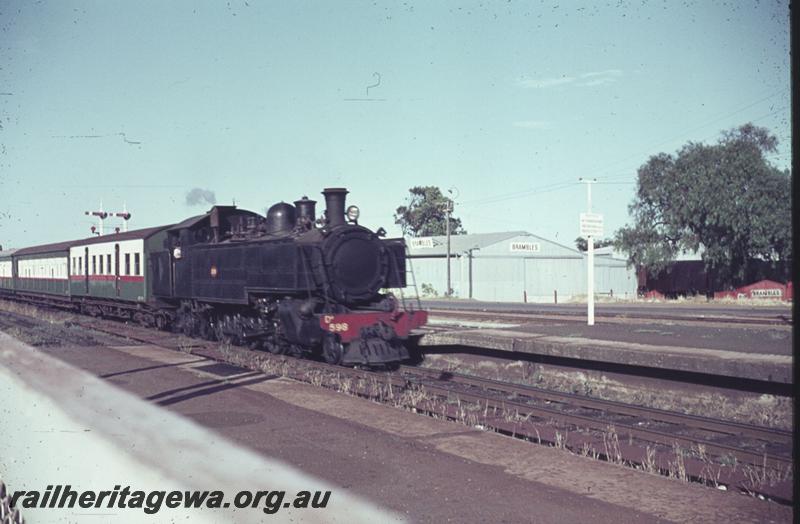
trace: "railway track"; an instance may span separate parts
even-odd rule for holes
[[[634,324],[650,324],[657,321],[691,325],[702,325],[710,327],[724,327],[732,324],[754,326],[785,326],[790,329],[793,325],[792,314],[772,314],[760,316],[688,314],[673,314],[657,312],[647,312],[635,313],[627,311],[623,312],[595,312],[596,319],[611,323]],[[580,322],[586,322],[585,312],[567,310],[559,311],[555,310],[551,312],[499,311],[487,309],[452,309],[430,308],[429,312],[439,318],[463,318],[500,320],[518,322],[523,322],[535,320]]]
[[[715,484],[737,485],[750,490],[755,471],[746,468],[760,468],[759,474],[791,472],[793,467],[793,436],[791,431],[756,426],[586,397],[581,395],[560,392],[429,369],[403,366],[400,371],[409,381],[423,385],[430,392],[462,402],[467,401],[483,409],[480,425],[530,440],[545,441],[587,455],[602,455],[604,459]],[[791,482],[776,482],[767,490],[773,496],[783,499],[791,498]],[[673,471],[680,461],[685,472]]]
[[[793,471],[792,432],[749,425],[608,401],[420,367],[404,366],[390,372],[347,368],[244,349],[100,319],[90,319],[77,322],[83,327],[174,350],[178,350],[248,369],[280,375],[438,417],[443,417],[475,427],[496,431],[521,439],[567,449],[575,453],[639,469],[725,488],[729,487],[769,497],[784,503],[791,503]]]
[[[534,416],[592,429],[604,430],[611,423],[618,429],[624,429],[630,437],[654,443],[670,445],[676,443],[688,448],[699,445],[704,447],[708,453],[721,456],[726,454],[736,458],[739,462],[757,464],[766,458],[768,467],[785,468],[792,463],[792,431],[767,428],[610,401],[590,398],[582,395],[551,391],[525,385],[521,385],[424,368],[402,366],[400,371],[409,380],[417,381],[432,389],[458,395],[462,398],[484,403],[488,400],[495,407],[512,408],[527,417]],[[690,431],[692,436],[684,436]]]

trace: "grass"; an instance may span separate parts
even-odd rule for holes
[[[686,472],[684,449],[677,444],[673,444],[674,460],[669,460],[669,476],[687,483],[689,479]]]
[[[554,447],[563,450],[568,449],[567,444],[569,434],[567,430],[563,435],[559,431],[555,431],[555,438]]]
[[[791,465],[787,466],[786,470],[782,471],[778,471],[767,467],[767,458],[765,454],[763,464],[759,465],[754,465],[746,464],[742,465],[742,470],[747,480],[744,486],[745,491],[752,496],[758,496],[762,498],[758,493],[759,489],[765,486],[772,486],[778,483],[787,481],[793,479],[793,471]]]
[[[603,433],[602,437],[606,460],[613,464],[624,465],[624,462],[621,450],[619,444],[619,438],[614,425],[608,427],[607,431]]]
[[[67,312],[48,309],[20,302],[0,299],[0,311],[5,311],[11,313],[34,318],[53,324],[65,324],[76,319],[75,315]]]
[[[181,335],[178,340],[177,345],[180,352],[187,354],[192,354],[193,348],[194,346],[191,339],[183,335]]]
[[[657,464],[656,459],[656,451],[655,447],[651,447],[648,445],[645,450],[645,454],[642,461],[642,470],[648,473],[655,474],[660,474],[661,471]]]
[[[524,361],[502,362],[461,358],[457,355],[446,354],[442,355],[427,355],[422,365],[428,368],[438,369],[497,380],[529,385],[560,392],[573,393],[599,399],[622,402],[701,416],[714,416],[727,420],[776,428],[791,429],[793,425],[793,399],[788,397],[742,393],[734,397],[715,391],[687,391],[678,387],[672,388],[662,385],[648,387],[621,382],[599,372],[591,372],[566,370]]]

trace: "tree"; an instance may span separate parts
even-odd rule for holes
[[[396,224],[400,225],[404,235],[416,237],[423,236],[446,235],[447,213],[448,205],[452,211],[453,201],[449,198],[444,196],[439,188],[434,186],[417,186],[409,189],[410,196],[407,204],[397,208],[394,216]],[[466,234],[459,219],[450,215],[450,234]]]
[[[580,236],[575,239],[575,243],[576,247],[579,251],[588,251],[588,243],[586,238]],[[599,248],[614,245],[614,239],[592,239],[595,241],[593,243],[595,248]]]
[[[637,193],[629,208],[634,224],[616,231],[615,247],[629,253],[629,262],[637,266],[644,266],[653,274],[661,270],[682,251],[694,252],[702,247],[702,258],[706,268],[720,284],[734,285],[752,281],[765,262],[783,274],[788,274],[791,256],[791,177],[789,171],[781,171],[769,163],[764,154],[776,151],[777,139],[765,129],[748,124],[723,133],[716,145],[688,142],[674,156],[663,153],[651,157],[638,171]]]

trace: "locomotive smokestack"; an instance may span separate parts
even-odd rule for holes
[[[345,188],[327,188],[322,192],[326,201],[326,215],[328,226],[336,226],[345,224],[345,199],[348,192]]]

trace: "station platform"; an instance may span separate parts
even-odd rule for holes
[[[521,317],[508,318],[493,312],[471,313],[460,311],[434,311],[420,341],[423,351],[445,346],[458,346],[605,363],[711,375],[789,385],[793,382],[792,331],[791,325],[767,325],[712,322],[701,324],[670,320],[636,319],[597,320],[595,326],[587,326],[585,317],[520,320]]]
[[[0,476],[10,496],[18,491],[54,494],[51,503],[31,505],[22,494],[16,505],[26,523],[49,522],[91,523],[102,522],[125,523],[192,521],[206,523],[236,522],[241,524],[263,522],[266,517],[275,522],[402,522],[402,516],[352,494],[336,484],[308,474],[273,457],[263,456],[193,421],[144,400],[82,370],[23,343],[0,331]],[[247,495],[266,490],[286,490],[285,501],[302,491],[331,491],[335,495],[324,510],[301,508],[286,503],[267,508],[264,496],[259,503],[245,507],[234,505],[240,492]],[[185,508],[158,495],[195,492],[223,492],[225,502],[219,506]],[[129,362],[119,362],[118,374],[134,373]],[[135,505],[136,492],[147,494],[146,499]],[[55,507],[59,491],[64,508]],[[80,348],[86,356],[98,348]],[[128,489],[128,506],[120,493]],[[115,491],[119,501],[108,503]],[[70,508],[70,491],[76,494]],[[178,361],[185,361],[185,355],[177,354]]]

